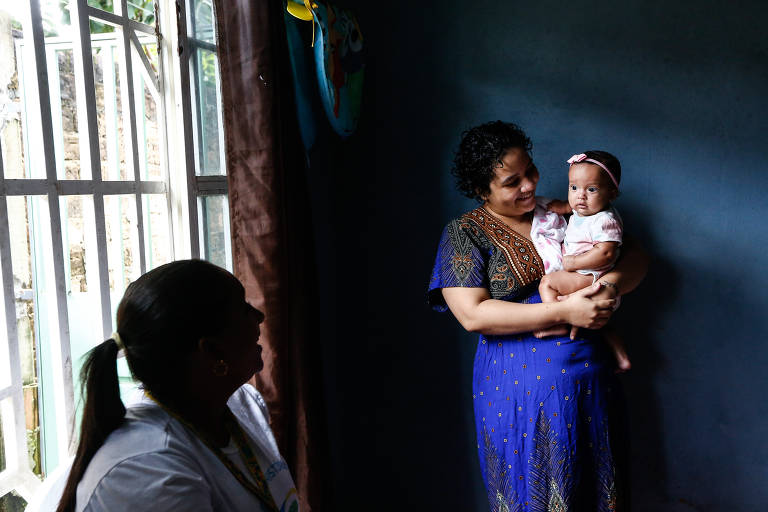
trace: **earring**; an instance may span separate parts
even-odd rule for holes
[[[220,377],[226,376],[228,373],[228,367],[227,363],[223,360],[219,360],[214,364],[212,372],[215,376]]]

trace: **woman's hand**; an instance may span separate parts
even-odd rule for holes
[[[572,214],[572,209],[567,201],[559,200],[560,199],[555,199],[546,205],[547,210],[562,215],[568,215]]]
[[[573,326],[571,330],[571,339],[575,338],[576,333],[579,327],[591,329],[598,329],[604,326],[611,317],[616,303],[615,296],[615,288],[610,286],[603,286],[599,281],[591,286],[573,293],[566,297],[562,296],[557,299],[564,301],[564,305],[568,306],[567,313],[568,322]]]

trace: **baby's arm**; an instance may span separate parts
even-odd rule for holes
[[[614,262],[618,256],[618,252],[619,242],[599,242],[593,246],[593,248],[583,253],[576,255],[563,255],[563,270],[570,272],[579,270],[596,269],[604,267]]]

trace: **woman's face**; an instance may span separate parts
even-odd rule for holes
[[[521,148],[509,148],[501,158],[501,165],[494,168],[494,176],[489,185],[490,192],[485,198],[484,206],[488,208],[496,214],[511,217],[517,217],[533,210],[535,206],[535,192],[539,177],[538,171],[532,160],[526,151]]]
[[[222,338],[224,338],[223,348],[227,352],[223,356],[224,361],[228,364],[231,374],[244,382],[256,373],[263,369],[262,348],[258,343],[260,335],[260,325],[264,320],[265,316],[262,312],[252,306],[243,299],[236,302],[231,313],[230,327]]]

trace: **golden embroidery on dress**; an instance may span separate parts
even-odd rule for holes
[[[545,274],[543,264],[533,244],[530,240],[511,229],[505,224],[489,214],[481,207],[464,214],[461,218],[465,225],[470,223],[476,225],[501,253],[520,284],[524,287],[540,279]]]
[[[484,451],[486,466],[487,487],[489,502],[491,506],[491,512],[522,512],[522,508],[517,499],[517,495],[513,488],[513,484],[504,461],[503,457],[500,457],[484,425],[483,429]]]
[[[598,482],[599,512],[614,512],[617,508],[617,495],[615,481],[615,468],[610,447],[608,430],[605,429],[603,435],[604,438],[601,443],[596,455],[597,477]]]
[[[573,482],[570,466],[570,458],[565,447],[560,446],[557,436],[543,410],[540,409],[534,437],[534,446],[529,461],[529,492],[531,501],[530,512],[569,512],[568,505],[571,501]]]

